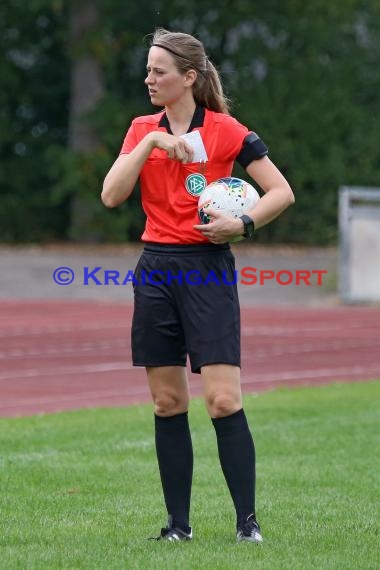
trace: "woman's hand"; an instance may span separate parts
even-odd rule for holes
[[[214,244],[220,244],[225,243],[237,236],[242,236],[244,232],[244,225],[241,219],[232,217],[223,213],[220,211],[207,208],[207,214],[211,216],[212,220],[211,223],[195,225],[193,227],[198,230]]]
[[[192,148],[183,138],[160,131],[153,131],[148,135],[151,139],[152,146],[158,148],[167,152],[169,158],[179,161],[183,163],[193,162],[193,157],[194,153]]]

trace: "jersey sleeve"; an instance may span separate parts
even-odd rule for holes
[[[136,129],[134,122],[133,121],[129,128],[124,139],[123,144],[120,151],[120,154],[128,154],[134,149],[138,142],[137,138]]]
[[[268,153],[268,149],[265,144],[257,134],[247,128],[234,118],[230,116],[225,116],[223,127],[222,150],[226,156],[236,161],[245,168],[254,160],[258,160]]]
[[[223,123],[218,142],[218,146],[221,153],[224,156],[229,160],[235,160],[241,150],[245,138],[250,131],[243,125],[233,117],[229,115],[222,115],[216,118]]]
[[[268,148],[259,136],[254,132],[250,132],[245,138],[240,152],[236,158],[236,160],[242,167],[246,168],[252,161],[261,159],[263,157],[268,154]]]

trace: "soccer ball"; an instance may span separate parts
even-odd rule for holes
[[[207,212],[208,208],[219,210],[226,214],[236,218],[241,216],[254,208],[260,198],[259,194],[253,186],[245,181],[234,177],[225,177],[218,180],[207,185],[200,195],[198,203],[198,212],[201,223],[206,224],[210,222],[212,217]]]

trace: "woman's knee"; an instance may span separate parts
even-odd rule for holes
[[[189,403],[189,399],[182,396],[176,394],[162,393],[157,393],[159,394],[153,395],[154,409],[155,414],[161,416],[171,416],[179,414],[188,411]]]
[[[204,366],[201,370],[204,387],[204,394],[209,415],[213,418],[225,417],[234,413],[242,408],[242,401],[240,379],[240,368],[236,366],[219,364]]]
[[[163,416],[172,416],[177,414],[187,412],[189,405],[189,390],[187,380],[186,369],[182,367],[168,367],[160,368],[156,367],[147,369],[149,383],[155,411],[156,415]]]
[[[224,393],[220,393],[207,397],[206,403],[209,414],[212,418],[216,418],[225,417],[231,415],[241,409],[242,405],[241,399],[239,394]]]

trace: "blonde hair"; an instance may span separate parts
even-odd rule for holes
[[[157,46],[166,49],[173,57],[177,68],[180,73],[184,73],[193,68],[197,73],[197,77],[193,87],[193,94],[196,103],[213,111],[225,113],[229,114],[229,99],[225,96],[219,74],[215,67],[206,55],[204,47],[201,41],[189,34],[177,32],[171,32],[162,28],[157,28],[153,35],[151,46]]]

